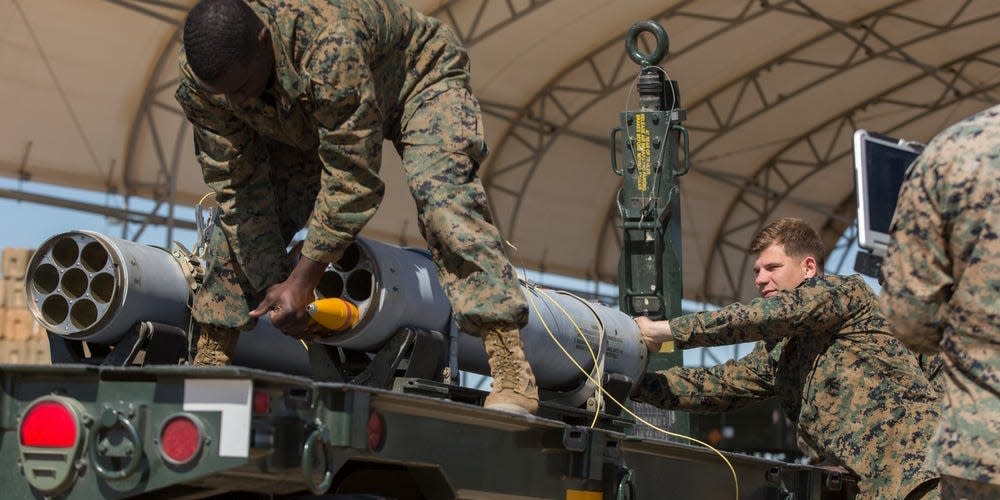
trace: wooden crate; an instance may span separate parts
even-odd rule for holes
[[[27,309],[27,298],[25,290],[25,284],[23,278],[18,279],[14,278],[3,278],[2,285],[3,290],[0,305],[9,309]]]
[[[27,352],[27,343],[24,341],[16,341],[8,339],[0,340],[0,363],[5,364],[26,364]]]
[[[25,340],[32,339],[44,336],[44,331],[28,310],[22,309],[8,309],[4,315],[2,335],[6,340]]]
[[[31,364],[35,365],[46,364],[51,364],[49,342],[47,337],[37,337],[37,338],[21,340],[0,340],[0,364]]]
[[[29,364],[41,365],[46,364],[51,364],[50,347],[48,337],[44,335],[40,336],[36,336],[28,340],[23,341],[25,345],[24,350],[25,362]]]
[[[2,251],[2,270],[4,278],[9,279],[24,279],[28,263],[34,251],[32,249],[7,247]]]

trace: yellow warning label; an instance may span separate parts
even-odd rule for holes
[[[641,113],[635,116],[636,122],[635,145],[634,150],[637,174],[637,191],[646,191],[648,179],[651,171],[651,162],[650,141],[649,132],[645,120],[646,115]]]
[[[661,353],[671,353],[675,351],[675,346],[673,341],[668,341],[662,343],[658,352]]]
[[[566,500],[601,500],[603,495],[600,491],[567,490],[566,495]]]

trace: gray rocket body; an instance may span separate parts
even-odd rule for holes
[[[188,330],[190,323],[189,301],[192,287],[176,257],[164,250],[88,231],[75,231],[56,235],[42,244],[30,261],[26,281],[29,306],[37,321],[49,332],[69,339],[114,345],[139,321],[152,321]],[[437,270],[426,251],[390,245],[359,237],[339,261],[329,266],[316,290],[317,298],[338,297],[356,304],[361,318],[353,328],[325,338],[319,342],[352,350],[375,352],[402,328],[418,328],[457,336],[459,369],[486,375],[490,373],[482,340],[459,330],[451,320],[451,307],[437,279]],[[521,288],[530,306],[529,322],[520,333],[540,389],[560,390],[578,386],[586,374],[615,373],[636,380],[645,367],[647,354],[634,320],[618,310],[562,292],[522,283]],[[308,351],[301,341],[284,335],[264,318],[253,330],[241,334],[234,362],[241,365],[302,375],[310,374]]]
[[[376,349],[404,326],[459,335],[459,369],[486,375],[490,373],[482,340],[459,330],[451,320],[450,305],[437,279],[436,269],[427,252],[390,245],[359,237],[341,260],[330,267],[324,281],[332,286],[321,286],[316,292],[323,297],[339,297],[354,303],[359,307],[360,320],[352,329],[326,338],[321,342],[346,348],[370,351]],[[635,381],[645,368],[647,355],[638,327],[630,316],[614,308],[591,302],[561,291],[542,288],[522,283],[521,289],[529,303],[529,321],[521,332],[527,358],[532,367],[539,387],[549,389],[569,388],[579,384],[598,364],[604,373],[618,373]]]

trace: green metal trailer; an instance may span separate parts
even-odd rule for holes
[[[726,453],[738,480],[739,496],[729,466],[716,454],[704,448],[660,440],[629,437],[626,433],[546,418],[508,415],[447,398],[319,381],[246,368],[43,366],[7,366],[0,367],[0,474],[5,498],[199,498],[231,493],[258,497],[363,495],[402,499],[502,498],[591,499],[701,498],[792,499],[843,498],[848,494],[839,476],[821,469]]]

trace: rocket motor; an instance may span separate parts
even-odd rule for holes
[[[189,303],[194,285],[189,278],[190,266],[184,266],[185,255],[89,231],[74,231],[55,235],[41,244],[29,263],[26,286],[29,307],[37,321],[49,332],[67,339],[114,346],[139,321],[152,321],[187,330],[190,323]],[[323,308],[313,314],[331,314],[329,307],[345,308],[334,312],[334,319],[352,325],[321,339],[321,343],[358,351],[375,352],[404,327],[447,333],[457,340],[459,369],[486,375],[490,373],[482,340],[459,330],[452,320],[450,304],[437,279],[437,270],[426,251],[389,245],[365,238],[356,238],[337,263],[330,264],[315,292]],[[645,368],[647,353],[634,320],[618,310],[565,293],[522,283],[521,288],[530,305],[529,323],[520,332],[527,357],[541,389],[561,390],[578,386],[588,373],[616,374],[635,381]],[[309,375],[309,357],[302,343],[281,333],[265,319],[254,329],[241,335],[233,362],[243,366]]]

